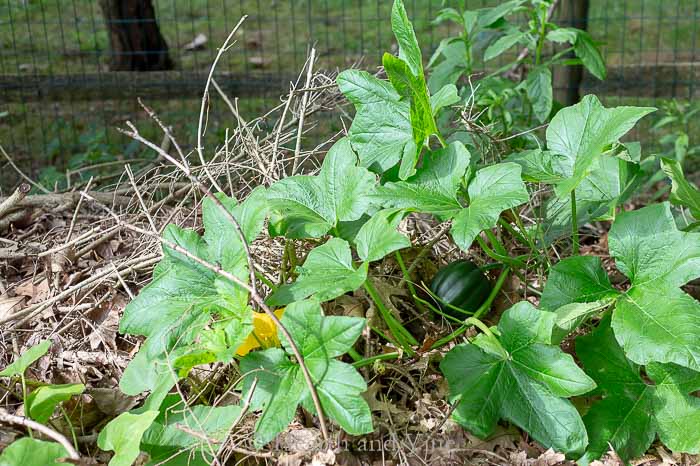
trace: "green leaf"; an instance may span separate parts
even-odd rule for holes
[[[581,182],[596,166],[599,158],[607,146],[616,142],[634,126],[637,121],[656,109],[647,107],[628,107],[604,108],[595,95],[588,95],[579,103],[561,110],[555,115],[547,129],[546,134],[548,149],[567,158],[571,167],[571,171],[567,179],[557,184],[556,189],[558,197],[564,197],[577,187]]]
[[[247,291],[180,253],[164,246],[162,260],[155,268],[152,281],[127,305],[120,323],[120,332],[148,336],[138,355],[127,368],[120,382],[121,389],[134,396],[142,391],[156,389],[163,377],[170,379],[172,375],[168,367],[177,365],[175,361],[189,352],[191,357],[182,360],[181,372],[186,373],[193,363],[206,361],[191,358],[193,351],[198,351],[195,342],[213,321],[226,322],[237,321],[243,325],[250,313]],[[238,234],[228,216],[215,202],[207,198],[203,203],[204,238],[200,237],[196,232],[169,225],[163,233],[164,237],[203,260],[219,264],[223,269],[244,281],[248,280],[247,258]],[[264,188],[257,188],[241,204],[223,195],[218,195],[221,203],[238,221],[247,241],[252,242],[263,227],[267,211],[266,195]],[[241,344],[239,340],[230,338],[231,345]],[[226,353],[221,351],[215,358],[224,358]],[[236,348],[231,348],[228,353],[235,352]]]
[[[347,292],[356,290],[363,284],[367,277],[368,264],[364,263],[356,270],[353,265],[351,252],[348,242],[339,238],[333,238],[324,244],[313,249],[309,254],[303,266],[297,268],[299,275],[295,282],[281,286],[266,300],[270,306],[282,306],[312,296],[320,301],[327,301]]]
[[[545,66],[538,66],[529,71],[525,84],[528,98],[531,102],[534,114],[541,123],[544,123],[548,118],[552,110],[553,101],[552,76],[550,69]]]
[[[378,212],[371,217],[361,228],[355,238],[356,249],[361,260],[369,262],[378,260],[397,250],[410,247],[411,243],[407,237],[397,231],[397,227],[405,215],[405,211],[401,209],[386,209]]]
[[[5,448],[0,455],[0,466],[65,466],[67,463],[58,460],[70,457],[63,446],[57,443],[44,441],[28,437],[24,437],[15,441]]]
[[[555,327],[552,333],[552,343],[560,344],[569,334],[574,332],[585,320],[599,313],[611,304],[612,300],[605,300],[603,301],[596,301],[584,303],[572,303],[564,305],[554,311],[555,316]]]
[[[23,375],[27,368],[47,353],[51,345],[50,340],[45,340],[35,345],[24,352],[12,363],[4,368],[0,373],[0,377],[14,377]]]
[[[562,173],[561,161],[562,157],[550,151],[545,151],[538,149],[534,149],[510,154],[505,161],[516,163],[521,166],[523,179],[532,182],[539,182],[547,184],[555,184],[563,180],[566,177]]]
[[[456,23],[463,26],[464,24],[464,20],[462,16],[456,9],[452,8],[442,8],[438,13],[436,18],[431,22],[436,25],[448,20]]]
[[[439,45],[428,64],[428,66],[431,70],[428,80],[428,88],[433,93],[438,93],[445,86],[450,84],[454,85],[466,70],[466,47],[463,40],[460,37],[444,39]]]
[[[28,410],[29,417],[38,422],[44,424],[48,421],[58,404],[71,398],[72,396],[81,394],[84,390],[85,386],[82,384],[65,384],[61,385],[52,385],[42,386],[33,391],[27,396],[26,403]]]
[[[489,61],[499,56],[525,38],[527,34],[518,30],[505,35],[494,42],[484,51],[484,61]]]
[[[692,329],[700,329],[700,303],[677,288],[700,275],[700,233],[685,233],[677,230],[668,203],[652,205],[618,216],[609,233],[609,248],[619,270],[629,277],[631,286],[618,301],[612,320],[613,329],[628,358],[638,364],[647,364],[651,362],[674,363],[700,372],[700,338]]]
[[[377,189],[375,199],[388,206],[405,209],[411,209],[423,212],[431,213],[441,218],[450,218],[457,214],[463,208],[458,199],[458,190],[469,165],[470,155],[468,151],[461,142],[453,142],[446,148],[430,152],[425,155],[421,166],[415,176],[407,180],[394,183],[389,182]]]
[[[502,211],[516,207],[521,204],[527,202],[529,198],[527,190],[521,178],[521,169],[518,164],[506,162],[487,167],[477,171],[474,180],[468,185],[469,206],[461,211],[454,219],[451,234],[456,243],[462,250],[467,251],[476,237],[481,231],[495,226]]]
[[[547,40],[559,43],[568,43],[574,45],[578,36],[578,29],[570,28],[558,28],[548,32],[546,36]]]
[[[574,46],[574,52],[589,72],[599,79],[604,81],[606,78],[606,68],[604,60],[593,40],[587,32],[580,30],[576,30],[577,36]]]
[[[615,339],[607,317],[593,333],[576,339],[576,353],[583,363],[587,373],[596,381],[603,396],[602,401],[595,403],[584,417],[584,422],[589,433],[590,445],[581,462],[586,464],[599,458],[611,448],[625,461],[640,456],[646,452],[655,437],[654,419],[651,415],[654,401],[653,387],[646,385],[639,375],[639,368],[627,359]]]
[[[368,196],[374,188],[375,177],[364,168],[356,166],[357,158],[347,138],[342,138],[330,149],[317,176],[294,176],[283,179],[273,184],[268,190],[268,204],[272,210],[281,216],[276,230],[288,237],[293,238],[320,237],[336,226],[341,221],[350,221],[359,219],[369,206]]]
[[[97,440],[97,444],[100,449],[107,451],[114,451],[115,453],[109,463],[109,466],[131,466],[137,458],[140,452],[140,442],[144,433],[151,425],[158,415],[158,411],[153,410],[151,411],[146,411],[141,414],[123,413],[108,423],[100,433]]]
[[[427,144],[429,136],[438,132],[433,116],[430,99],[423,75],[417,76],[413,75],[407,63],[386,52],[383,57],[383,66],[391,83],[401,96],[410,101],[409,113],[413,136],[413,144],[407,144],[404,148],[399,173],[400,179],[405,179],[415,173],[415,164],[423,146]]]
[[[586,370],[599,385],[602,400],[594,404],[583,418],[591,439],[589,448],[581,462],[585,464],[602,456],[612,447],[624,462],[640,456],[649,448],[657,433],[666,446],[675,452],[700,453],[700,435],[697,426],[700,421],[700,399],[687,395],[700,389],[700,373],[672,364],[652,363],[646,367],[646,373],[655,385],[647,384],[640,375],[640,368],[626,358],[613,333],[608,315],[592,334],[576,338],[576,351]]]
[[[211,464],[212,453],[218,452],[219,444],[225,440],[231,427],[241,414],[242,408],[236,405],[217,407],[204,406],[200,405],[187,407],[178,398],[177,402],[159,414],[147,431],[143,435],[141,442],[141,449],[149,454],[152,463],[157,463],[182,456],[190,461],[200,461],[204,464]],[[209,439],[208,442],[202,439]]]
[[[499,419],[503,418],[517,425],[546,447],[568,453],[582,452],[588,441],[583,422],[573,405],[563,397],[580,395],[594,389],[595,383],[577,367],[572,357],[549,343],[554,322],[550,313],[539,311],[528,302],[521,302],[504,313],[498,325],[498,343],[489,337],[476,338],[474,342],[456,346],[445,356],[440,366],[448,381],[451,397],[459,403],[453,415],[456,421],[479,437],[486,437],[493,432]]]
[[[409,67],[413,75],[419,77],[423,78],[422,56],[413,27],[408,17],[402,0],[394,0],[391,17],[392,30],[399,46],[399,58],[405,62]]]
[[[664,172],[672,181],[672,186],[670,200],[675,205],[687,206],[694,218],[700,220],[700,191],[687,180],[684,175],[682,165],[676,160],[665,158],[661,158],[661,167]]]
[[[436,116],[442,108],[450,106],[459,102],[460,100],[456,86],[453,84],[446,84],[438,91],[430,97],[430,104],[433,116]]]
[[[575,256],[561,260],[551,268],[540,300],[540,307],[545,310],[554,312],[563,306],[574,303],[588,303],[613,299],[619,294],[612,286],[599,258],[594,256]]]
[[[356,112],[353,122],[348,133],[348,137],[353,148],[359,155],[361,165],[376,173],[383,173],[397,164],[401,159],[408,144],[415,144],[410,117],[409,101],[402,99],[389,82],[380,80],[364,71],[354,70],[345,70],[338,75],[337,82],[340,90],[355,106]]]
[[[700,453],[700,431],[697,427],[700,423],[700,398],[688,394],[700,390],[700,373],[672,364],[650,364],[647,368],[648,375],[656,382],[655,415],[659,437],[663,443],[673,451],[694,454]]]
[[[488,27],[492,25],[497,21],[513,12],[517,8],[524,3],[524,0],[510,0],[512,1],[500,2],[497,6],[490,8],[479,9],[478,25],[482,28]]]
[[[324,316],[318,301],[308,300],[293,303],[287,306],[282,322],[299,348],[316,387],[324,413],[348,433],[355,436],[373,431],[370,409],[360,394],[366,390],[365,381],[353,367],[335,359],[349,350],[360,335],[365,325],[364,319],[350,317]],[[274,439],[277,434],[284,430],[293,418],[299,402],[313,413],[310,393],[298,365],[287,359],[292,353],[288,342],[280,331],[279,335],[285,351],[276,348],[250,353],[241,360],[241,370],[243,374],[244,396],[251,390],[254,380],[258,380],[251,404],[252,409],[263,409],[263,413],[256,425],[255,443],[259,448]]]

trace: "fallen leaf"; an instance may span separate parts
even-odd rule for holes
[[[0,297],[0,319],[4,319],[12,313],[13,309],[23,302],[26,298],[26,296],[22,295],[21,296],[11,297],[4,296]]]

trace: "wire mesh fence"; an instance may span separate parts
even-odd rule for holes
[[[134,156],[136,147],[113,130],[127,119],[137,122],[145,117],[135,101],[139,96],[157,110],[163,119],[183,132],[194,133],[199,103],[208,68],[225,38],[243,15],[249,15],[236,37],[237,43],[225,54],[218,67],[217,81],[231,94],[241,98],[239,105],[244,116],[275,104],[303,66],[310,46],[316,47],[319,58],[317,67],[330,70],[356,65],[372,70],[381,62],[381,54],[393,46],[390,24],[391,0],[187,0],[128,1],[90,0],[0,0],[0,142],[21,165],[34,169],[40,166],[63,170],[67,165],[98,161],[105,151],[117,152],[124,157]],[[585,29],[600,43],[608,66],[608,78],[604,83],[586,75],[580,85],[582,94],[596,92],[609,104],[656,104],[663,99],[689,100],[698,96],[700,73],[698,46],[699,0],[562,0],[553,18],[557,22]],[[164,47],[133,51],[115,47],[113,28],[156,24],[167,46],[168,65],[157,71],[114,71],[114,62],[121,56],[165,55]],[[460,8],[478,8],[499,3],[492,0],[405,0],[425,56],[429,56],[443,37],[451,33],[449,25],[434,26],[431,22],[443,3]],[[130,5],[153,4],[153,18],[127,14]],[[211,112],[213,133],[229,124],[224,113]],[[571,5],[584,3],[588,14],[579,16]],[[122,9],[123,16],[108,15],[110,4]]]

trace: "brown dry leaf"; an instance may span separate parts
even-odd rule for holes
[[[319,452],[314,455],[311,462],[311,466],[321,466],[332,465],[336,464],[336,456],[333,451],[330,449],[324,452]]]
[[[15,294],[30,297],[28,304],[34,304],[43,301],[48,297],[50,292],[48,280],[45,278],[37,284],[35,284],[30,280],[18,286],[15,290]]]
[[[279,447],[283,450],[298,453],[306,453],[317,452],[319,447],[322,443],[322,437],[320,431],[315,428],[303,428],[299,429],[290,429],[280,434],[279,439]]]
[[[365,311],[362,299],[352,296],[346,295],[342,295],[334,300],[335,307],[340,309],[333,309],[340,312],[337,315],[365,318]]]
[[[19,296],[11,297],[4,295],[0,297],[0,319],[4,319],[12,313],[14,308],[21,304],[27,297],[23,295]]]
[[[94,401],[99,411],[108,416],[116,416],[134,407],[138,402],[138,398],[125,395],[120,390],[111,388],[90,388],[85,391]]]
[[[104,344],[109,349],[116,350],[116,336],[118,331],[119,321],[119,313],[126,305],[126,299],[121,295],[117,295],[110,300],[91,310],[86,316],[94,322],[94,331],[89,334],[88,338],[91,349],[95,350]]]
[[[531,464],[534,466],[554,466],[561,463],[565,461],[565,454],[558,453],[551,449],[549,449],[542,454]]]
[[[369,406],[371,411],[378,411],[390,415],[402,412],[402,410],[395,405],[389,402],[378,399],[381,389],[385,387],[378,382],[374,382],[368,387],[367,391],[362,394]]]

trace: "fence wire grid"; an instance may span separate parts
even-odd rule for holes
[[[146,118],[135,101],[138,96],[158,111],[162,119],[185,135],[194,135],[200,96],[209,66],[227,35],[243,15],[249,16],[236,37],[238,43],[225,54],[218,67],[217,81],[232,95],[240,98],[241,112],[251,115],[276,103],[303,66],[310,46],[317,48],[317,69],[343,69],[357,63],[369,70],[376,69],[385,50],[392,50],[393,39],[390,27],[391,0],[154,0],[155,18],[173,65],[171,70],[152,72],[110,71],[117,52],[110,47],[109,27],[118,21],[154,22],[150,19],[109,20],[100,6],[111,3],[107,0],[0,0],[0,142],[21,166],[35,173],[40,167],[57,170],[78,169],[80,164],[99,162],[106,152],[118,152],[122,158],[132,157],[139,149],[113,130],[128,118],[137,124]],[[601,82],[585,74],[580,93],[598,93],[606,104],[658,105],[664,99],[692,100],[697,97],[700,84],[698,41],[700,0],[588,0],[588,17],[564,17],[567,3],[581,0],[562,0],[553,20],[557,23],[586,29],[601,46],[608,68],[608,80]],[[432,21],[443,6],[478,8],[500,3],[492,0],[405,0],[426,60],[442,39],[456,32],[448,25],[434,26]],[[210,115],[214,137],[230,123],[223,112]],[[139,53],[164,55],[162,48]]]

